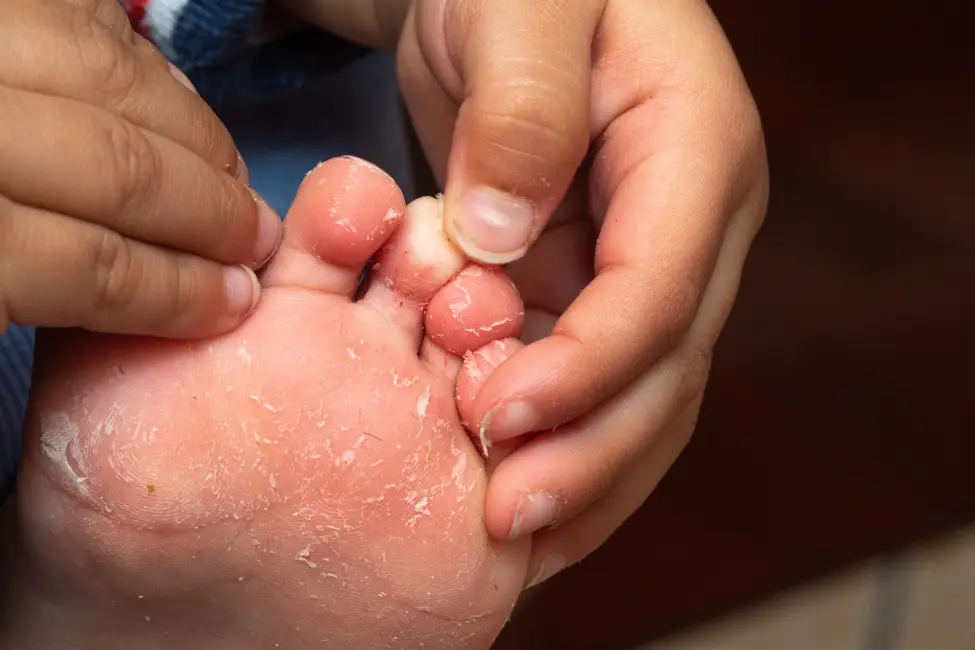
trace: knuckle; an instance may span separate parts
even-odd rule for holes
[[[209,201],[197,204],[199,226],[196,231],[196,248],[207,251],[212,259],[223,259],[227,255],[244,251],[256,241],[256,234],[259,227],[257,206],[253,198],[242,185],[236,184],[216,173],[212,184],[207,185],[213,199]]]
[[[660,302],[661,306],[660,316],[664,319],[662,331],[666,339],[666,350],[673,350],[679,347],[689,333],[696,318],[703,290],[694,283],[678,282]]]
[[[89,12],[80,13],[73,30],[75,45],[81,65],[91,84],[99,90],[104,96],[117,103],[121,103],[137,94],[143,78],[142,62],[99,20],[92,20]]]
[[[236,171],[237,159],[237,149],[232,137],[229,132],[216,115],[206,104],[202,99],[195,95],[189,99],[197,104],[197,110],[193,111],[195,124],[193,129],[195,146],[199,147],[202,157],[209,161],[222,171],[232,173]]]
[[[757,106],[750,95],[746,95],[735,113],[736,128],[729,130],[730,136],[729,148],[732,153],[731,160],[734,171],[732,178],[736,199],[733,203],[732,219],[747,219],[752,225],[753,237],[761,226],[765,219],[769,198],[769,172],[766,142],[761,117]]]
[[[561,165],[568,164],[577,165],[584,155],[588,147],[588,135],[586,123],[577,116],[575,106],[559,91],[546,85],[530,86],[526,84],[508,85],[505,91],[481,106],[475,108],[475,121],[484,141],[503,151],[506,157],[512,153],[525,157]]]
[[[763,165],[766,155],[764,132],[761,117],[756,104],[751,95],[747,94],[738,98],[737,102],[730,101],[726,104],[736,107],[726,112],[732,124],[726,130],[729,140],[728,147],[734,154],[736,167],[746,175],[754,176]]]
[[[92,241],[92,279],[91,294],[92,308],[97,312],[115,312],[128,310],[135,298],[142,279],[140,269],[134,258],[130,243],[116,232],[105,229]]]
[[[169,273],[166,289],[166,296],[164,302],[166,313],[178,318],[193,311],[197,303],[200,285],[200,279],[197,266],[192,263],[188,257],[175,257]]]
[[[82,12],[87,16],[96,18],[108,26],[113,28],[124,29],[129,27],[129,22],[122,4],[116,0],[61,0],[70,6]]]
[[[119,119],[112,119],[105,133],[105,146],[114,197],[111,204],[116,214],[127,214],[134,215],[139,213],[138,207],[145,205],[157,192],[163,166],[157,149],[142,131],[127,121]]]

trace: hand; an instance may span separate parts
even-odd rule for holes
[[[706,383],[712,349],[733,303],[746,253],[764,218],[768,188],[767,162],[758,114],[731,48],[704,0],[551,0],[543,2],[416,0],[398,48],[403,92],[428,156],[446,184],[446,228],[470,257],[487,262],[507,262],[526,304],[526,339],[534,342],[496,369],[474,402],[475,419],[495,444],[516,439],[520,447],[498,463],[489,486],[486,515],[489,532],[501,538],[534,534],[532,569],[535,583],[592,552],[643,502],[689,440]]]
[[[246,171],[228,132],[183,77],[146,41],[134,34],[117,0],[6,0],[0,28],[0,218],[0,333],[9,322],[37,326],[79,326],[95,330],[174,337],[208,336],[234,328],[251,311],[260,290],[253,272],[269,258],[280,239],[281,225],[271,209],[253,197],[246,186]]]
[[[501,0],[414,0],[398,44],[401,87],[424,148],[445,189],[446,230],[471,258],[488,263],[506,263],[526,302],[526,347],[496,369],[477,397],[472,418],[495,444],[485,518],[490,534],[502,539],[533,534],[532,584],[593,552],[647,497],[690,438],[706,384],[713,347],[732,306],[747,251],[764,218],[768,189],[767,161],[758,113],[733,53],[704,0],[548,0],[542,3]],[[289,1],[306,18],[373,46],[388,42],[391,30],[375,17],[405,6],[404,0],[349,0],[345,3]]]

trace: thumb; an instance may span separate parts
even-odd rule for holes
[[[449,8],[464,3],[449,3],[444,15],[447,51],[452,54],[464,88],[447,165],[444,220],[446,233],[470,258],[484,263],[503,264],[520,258],[537,237],[564,196],[587,151],[589,143],[590,80],[593,40],[604,2],[588,0],[547,0],[543,2],[488,0],[477,4],[476,14]]]

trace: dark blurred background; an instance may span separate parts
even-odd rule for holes
[[[751,254],[737,307],[721,341],[698,432],[689,449],[646,506],[596,555],[528,594],[498,646],[504,649],[553,648],[586,650],[626,648],[727,613],[870,556],[886,553],[975,521],[975,427],[971,424],[975,341],[975,13],[963,2],[721,0],[712,4],[735,46],[765,120],[772,174],[772,199],[766,226]]]

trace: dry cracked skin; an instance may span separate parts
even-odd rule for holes
[[[502,629],[525,582],[530,540],[501,543],[487,536],[482,518],[488,473],[476,439],[462,426],[464,412],[484,378],[517,348],[524,313],[516,289],[499,269],[469,265],[442,235],[438,200],[425,197],[406,207],[400,191],[388,176],[362,161],[346,158],[326,162],[307,177],[286,220],[285,242],[262,276],[263,295],[254,315],[237,331],[208,341],[180,342],[79,332],[45,332],[39,341],[36,377],[15,504],[8,508],[13,530],[4,549],[0,603],[4,647],[13,649],[271,649],[487,649]],[[361,271],[372,258],[376,262],[360,288]]]

